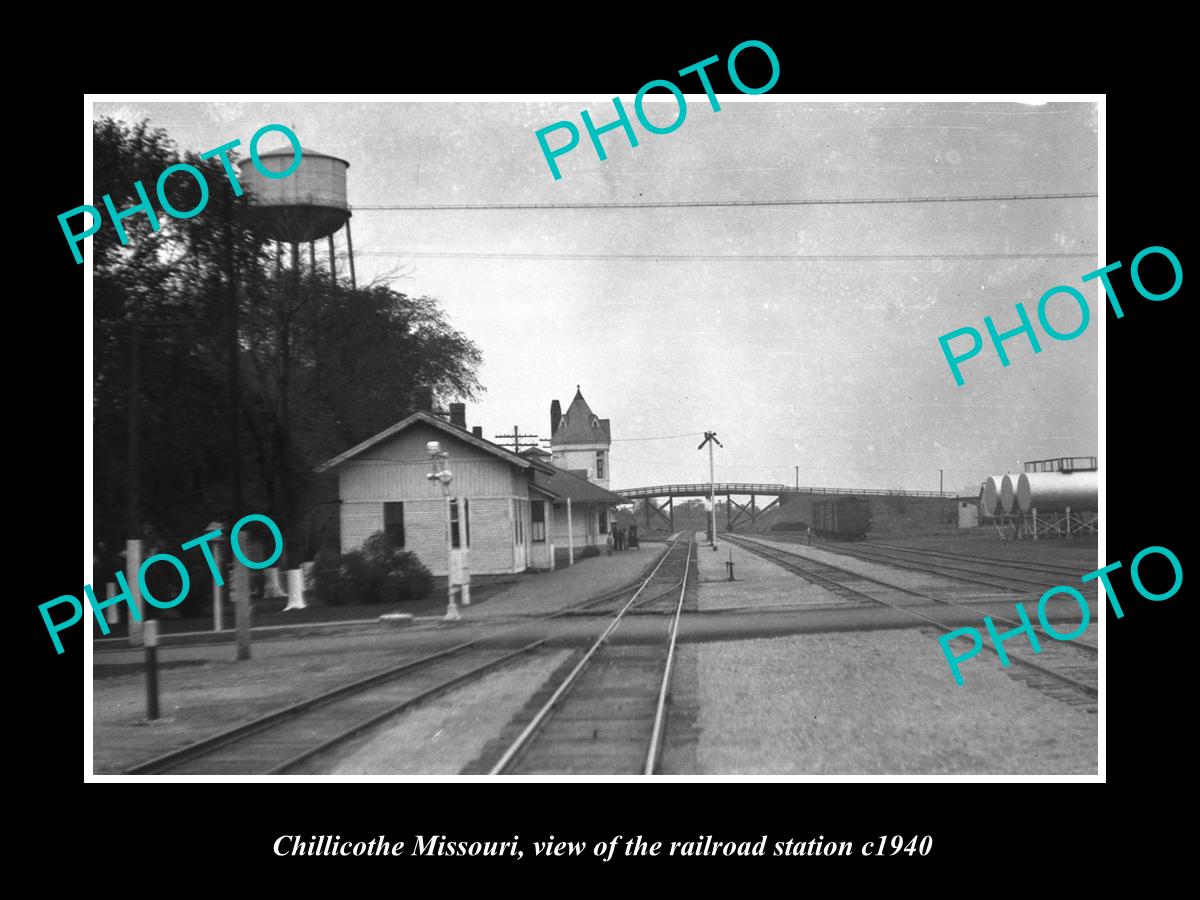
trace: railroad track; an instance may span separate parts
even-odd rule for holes
[[[471,682],[516,659],[541,649],[547,639],[534,640],[514,650],[490,647],[488,642],[529,623],[521,623],[473,640],[466,641],[354,681],[293,704],[129,768],[124,774],[283,774],[388,719],[456,687]],[[614,592],[567,606],[532,621],[538,623],[597,608],[602,615],[607,605],[625,598],[627,607],[639,599],[657,600],[661,593],[645,594],[651,585],[662,585],[655,577],[674,550],[675,544],[668,547],[650,574]]]
[[[678,629],[693,562],[694,537],[678,539],[644,583],[642,590],[629,599],[602,633],[565,674],[543,702],[533,703],[527,713],[509,726],[516,736],[495,742],[487,753],[497,758],[487,766],[487,774],[655,774],[662,751]],[[613,646],[608,640],[643,595],[665,581],[677,595],[665,642],[659,645]]]
[[[1089,712],[1095,712],[1098,695],[1097,646],[1080,640],[1057,641],[1048,638],[1041,642],[1040,662],[1035,662],[1022,654],[1006,651],[1010,660],[1023,668],[1020,674],[1011,674],[1055,698],[1076,705],[1086,705]],[[910,606],[892,602],[876,593],[868,593],[863,583],[878,585],[894,591],[923,598],[934,603],[979,612],[967,605],[816,561],[739,536],[726,535],[727,540],[843,597],[857,596],[922,619],[941,632],[949,633],[960,626],[948,625]],[[1019,621],[994,615],[993,620],[1019,626]],[[992,653],[997,652],[985,639],[983,646]],[[1054,665],[1046,665],[1053,658]]]
[[[925,548],[913,548],[883,543],[870,542],[869,546],[880,550],[895,551],[916,556],[938,558],[1031,571],[1056,577],[1071,577],[1076,578],[1085,573],[1074,567],[1023,558],[1008,558],[958,553],[942,550],[933,550]]]
[[[912,553],[905,548],[885,548],[877,544],[846,543],[824,544],[821,548],[871,562],[876,562],[916,572],[937,575],[961,582],[997,589],[1026,592],[1033,588],[1042,590],[1062,584],[1065,572],[1048,569],[1040,569],[1044,577],[1036,578],[1025,575],[1013,575],[997,574],[996,568],[1020,568],[1016,566],[1010,566],[998,560],[979,560],[989,568],[982,570],[952,561],[940,562],[913,558],[923,552]],[[797,538],[782,538],[786,543],[801,543]],[[1070,572],[1073,579],[1077,580],[1083,572]]]

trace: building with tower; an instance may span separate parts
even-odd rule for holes
[[[343,554],[357,549],[373,534],[380,531],[395,548],[413,551],[436,576],[448,573],[449,547],[467,549],[472,574],[502,574],[560,567],[606,547],[613,508],[624,500],[607,490],[609,422],[596,419],[579,392],[558,426],[550,453],[533,447],[519,454],[483,438],[482,427],[467,428],[465,404],[451,403],[447,419],[429,409],[420,410],[317,467],[316,471],[333,473],[338,478],[339,548]],[[435,440],[449,456],[437,463],[452,472],[450,512],[439,488],[430,482],[431,460],[426,445]]]
[[[577,391],[569,407],[564,414],[558,399],[551,402],[551,462],[559,468],[586,473],[587,479],[607,490],[611,478],[609,455],[611,440],[610,420],[597,417],[592,411],[577,384]]]

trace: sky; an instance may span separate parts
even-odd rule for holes
[[[816,102],[802,98],[721,96],[717,113],[702,94],[689,96],[684,123],[670,135],[651,135],[632,116],[633,97],[623,97],[640,144],[632,148],[620,128],[601,137],[609,159],[597,158],[578,114],[587,108],[598,126],[616,117],[611,99],[499,102],[155,102],[113,99],[94,104],[94,113],[163,127],[180,149],[202,151],[238,137],[243,147],[264,123],[286,123],[308,148],[349,160],[347,187],[358,281],[387,278],[403,293],[436,297],[452,324],[482,348],[482,398],[468,403],[467,420],[491,437],[513,429],[549,437],[549,402],[569,404],[578,384],[596,415],[612,420],[611,487],[622,488],[708,480],[708,452],[696,449],[706,429],[717,432],[716,480],[834,487],[937,490],[942,469],[947,491],[976,490],[986,475],[1019,470],[1022,460],[1097,454],[1098,281],[1083,286],[1080,276],[1098,268],[1096,198],[727,207],[374,210],[371,205],[659,203],[956,197],[1097,192],[1097,116],[1095,104]],[[1006,342],[1012,364],[1003,368],[991,347],[962,366],[966,385],[956,387],[937,337],[992,316],[1000,332],[1017,326],[1017,301],[1035,321],[1038,298],[1057,284],[1074,286],[1090,300],[1092,323],[1079,339],[1059,342],[1038,331],[1043,351],[1035,355],[1024,336]],[[534,134],[565,119],[580,128],[580,146],[557,159],[563,178],[553,179]],[[1051,324],[1066,333],[1080,322],[1075,304],[1058,297],[1048,306]],[[677,112],[672,101],[645,104],[651,121],[666,125]],[[272,134],[260,149],[284,143]]]

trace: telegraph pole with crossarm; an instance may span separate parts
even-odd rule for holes
[[[715,517],[715,481],[714,444],[723,447],[714,431],[705,431],[704,441],[697,447],[702,450],[706,444],[709,448],[710,462],[710,519],[708,536],[713,550],[716,551],[715,534],[716,530]]]
[[[500,446],[508,447],[508,441],[511,440],[511,446],[514,453],[519,454],[522,448],[537,447],[539,438],[537,434],[520,434],[518,426],[514,425],[513,430],[511,435],[505,434],[498,434],[494,436],[497,439],[504,439]],[[531,438],[534,440],[527,442],[523,442],[522,438]]]

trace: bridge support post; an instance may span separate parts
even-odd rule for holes
[[[647,528],[649,529],[652,524],[651,514],[653,513],[656,518],[661,518],[667,525],[670,531],[674,532],[673,507],[673,496],[668,496],[665,503],[661,504],[655,502],[653,498],[646,498],[646,514]]]

